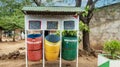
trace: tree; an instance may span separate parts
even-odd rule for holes
[[[5,30],[4,26],[4,22],[2,21],[4,21],[0,16],[0,21],[1,19],[0,24],[0,42],[2,42],[2,34],[3,36],[2,31]]]
[[[95,3],[99,0],[88,0],[87,3],[86,8],[85,6],[85,10],[82,14],[78,15],[80,16],[79,20],[82,22],[89,28],[89,24],[91,19],[93,15],[93,12],[95,8]],[[83,42],[83,49],[86,51],[91,52],[92,50],[90,46],[89,33],[89,31],[84,29],[82,30],[83,38],[82,36]],[[76,7],[80,7],[81,3],[81,0],[76,0]],[[78,2],[79,2],[79,3],[78,4]]]
[[[17,29],[24,29],[24,16],[22,12],[21,11],[22,7],[27,5],[31,5],[31,0],[22,0],[18,2],[16,1],[18,0],[1,0],[0,3],[2,3],[2,5],[0,5],[0,25],[1,29],[3,29],[11,31],[15,31]],[[16,33],[14,33],[13,36],[13,41],[15,41],[15,37]],[[2,32],[0,29],[0,34],[2,34]],[[2,40],[1,36],[3,35],[0,35],[0,39]]]
[[[54,5],[53,0],[46,0],[47,3],[42,3],[42,0],[33,0],[34,3],[38,6],[45,6],[45,4],[48,4],[48,6],[53,6]]]
[[[3,27],[0,27],[0,42],[2,42],[2,33]]]
[[[37,6],[41,6],[41,0],[33,0],[36,4]]]
[[[5,27],[4,26],[5,29],[10,31],[14,31],[13,36],[13,40],[15,43],[15,34],[16,36],[15,30],[18,29],[24,29],[24,18],[23,20],[24,16],[20,10],[16,9],[13,14],[14,15],[9,16],[5,16],[4,19],[5,20],[3,24]]]
[[[76,7],[81,7],[82,0],[75,0],[76,2]]]
[[[14,13],[14,15],[12,15],[11,20],[12,23],[10,23],[11,25],[10,24],[11,28],[10,26],[11,30],[13,30],[14,31],[13,36],[13,40],[15,43],[15,37],[16,35],[15,30],[18,29],[22,29],[20,30],[24,29],[24,18],[23,20],[24,16],[20,10],[16,10]],[[17,20],[16,21],[16,19],[17,19]]]

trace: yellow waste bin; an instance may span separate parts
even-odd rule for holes
[[[58,59],[59,52],[53,52],[55,53],[51,52],[47,52],[45,53],[46,57],[46,60],[49,61],[54,61]]]
[[[60,37],[56,35],[48,35],[45,40],[45,56],[47,61],[54,61],[58,59],[59,52],[60,50],[60,46],[61,42],[60,41]],[[49,39],[54,38],[54,36],[56,40],[56,37],[58,38],[56,42],[47,41],[49,40],[48,36],[49,37],[51,38]],[[53,40],[54,40],[55,39],[53,39]]]

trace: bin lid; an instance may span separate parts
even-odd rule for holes
[[[53,43],[60,41],[60,37],[58,35],[54,34],[50,34],[46,36],[46,40],[50,41],[51,42],[55,42]]]
[[[30,34],[26,37],[31,38],[36,38],[41,36],[43,34]]]

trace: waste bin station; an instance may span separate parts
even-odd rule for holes
[[[26,67],[28,67],[28,61],[36,62],[37,61],[42,62],[42,66],[45,67],[45,62],[59,61],[59,67],[62,67],[62,61],[64,60],[68,62],[72,62],[75,61],[75,63],[76,67],[78,67],[78,44],[79,35],[78,37],[79,29],[79,16],[76,14],[82,12],[81,8],[77,7],[23,7],[23,9],[22,10],[25,15],[25,35],[26,35],[25,39],[26,45]],[[69,35],[69,33],[70,32],[66,33],[64,31],[74,31],[76,32],[75,36],[68,37],[64,36],[63,36],[63,32],[65,33],[64,34]]]

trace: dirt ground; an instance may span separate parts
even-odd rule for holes
[[[0,42],[0,54],[8,54],[10,52],[17,50],[21,47],[24,47],[25,45],[24,40],[20,41],[14,42]],[[5,60],[0,60],[0,67],[25,67],[26,66],[25,61],[25,59],[14,59],[16,60],[9,59],[11,60],[7,59]],[[78,65],[79,63],[78,67],[97,67],[97,58],[96,58],[92,56],[81,56],[83,57],[79,57],[79,62]],[[29,62],[29,67],[41,67],[42,63],[38,62]],[[62,67],[74,67],[75,62],[63,62],[62,65]],[[50,63],[46,63],[46,67],[55,67],[59,66],[59,64],[55,62],[52,63],[51,61]]]

